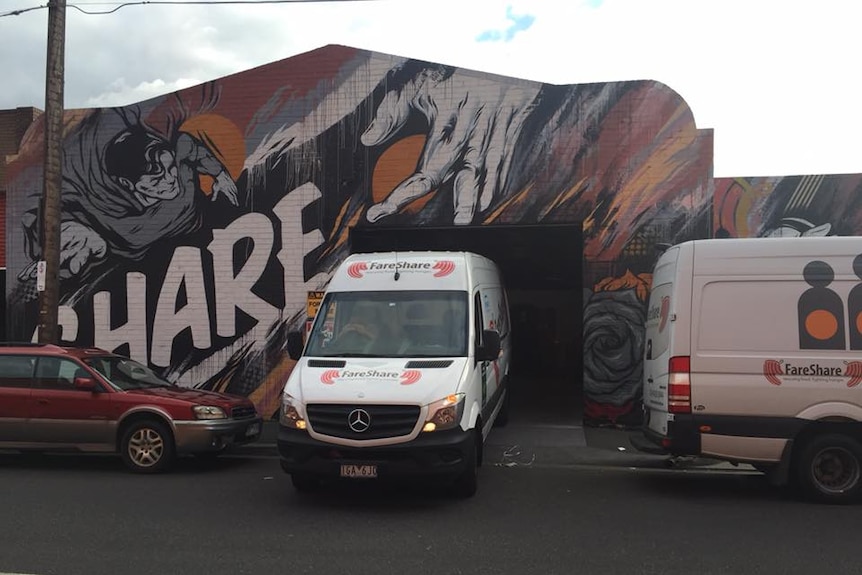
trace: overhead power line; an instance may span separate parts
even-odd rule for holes
[[[376,0],[191,0],[187,1],[181,0],[141,0],[132,2],[114,3],[105,2],[99,3],[89,3],[67,4],[67,8],[72,8],[86,15],[106,15],[116,12],[122,8],[130,6],[157,5],[253,5],[270,4],[315,3],[371,2]],[[42,5],[9,11],[4,13],[0,13],[0,17],[17,16],[32,11],[46,9],[50,7],[50,3]],[[97,10],[85,9],[84,6],[111,6],[111,9]]]

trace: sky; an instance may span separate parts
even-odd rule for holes
[[[849,0],[474,0],[363,0],[215,5],[138,3],[118,8],[122,0],[66,0],[64,107],[77,108],[126,105],[262,65],[330,44],[338,44],[514,77],[557,84],[656,79],[678,92],[691,107],[698,127],[715,130],[714,173],[716,177],[843,173],[862,173],[862,74],[858,71],[862,47],[862,3]],[[10,12],[46,5],[47,0],[0,0],[0,109],[30,106],[44,109],[48,10],[38,9],[4,17]]]

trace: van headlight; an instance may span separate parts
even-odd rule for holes
[[[193,411],[195,418],[199,420],[207,420],[226,419],[227,416],[222,408],[215,406],[194,406]]]
[[[463,413],[466,393],[458,393],[449,395],[441,400],[429,404],[428,416],[422,430],[423,432],[450,429],[459,425]]]
[[[305,419],[301,415],[298,409],[299,405],[299,401],[295,398],[285,393],[282,397],[282,403],[279,420],[282,425],[289,428],[301,430],[305,430],[307,427]]]

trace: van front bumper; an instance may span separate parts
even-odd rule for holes
[[[284,472],[335,478],[340,477],[342,465],[375,465],[378,479],[427,476],[434,477],[455,477],[462,473],[472,461],[470,455],[474,448],[472,436],[473,431],[466,432],[458,428],[454,430],[422,433],[412,441],[391,446],[351,447],[320,441],[311,437],[306,431],[296,430],[280,426],[277,441],[281,465]]]

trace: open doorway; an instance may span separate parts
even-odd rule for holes
[[[463,227],[417,227],[411,228],[359,227],[350,229],[350,248],[352,253],[423,250],[470,251],[489,257],[500,266],[508,292],[512,320],[513,356],[511,371],[511,421],[520,423],[569,424],[580,423],[582,416],[582,389],[583,356],[581,347],[582,321],[582,231],[580,225],[549,224],[545,225],[494,225]]]

